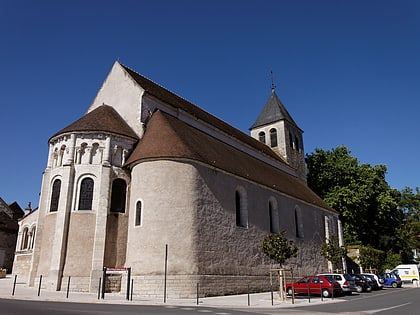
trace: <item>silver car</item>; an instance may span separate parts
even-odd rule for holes
[[[357,292],[357,290],[356,285],[354,280],[349,274],[345,273],[321,273],[317,275],[322,275],[328,278],[330,278],[336,281],[340,284],[344,294],[352,294],[352,292]]]

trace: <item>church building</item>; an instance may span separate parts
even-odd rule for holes
[[[337,235],[342,243],[342,233],[338,213],[331,208],[306,185],[303,133],[286,109],[273,89],[263,109],[250,129],[250,136],[116,61],[84,116],[53,135],[49,140],[48,162],[43,177],[39,206],[34,219],[34,242],[29,251],[16,253],[13,272],[30,285],[36,285],[42,275],[43,287],[52,290],[66,289],[67,278],[71,277],[70,291],[97,292],[104,267],[118,269],[130,268],[135,295],[154,297],[162,296],[165,287],[168,297],[176,298],[195,297],[197,284],[201,295],[219,295],[244,292],[249,284],[254,291],[269,289],[270,285],[268,275],[272,262],[259,250],[262,240],[270,233],[286,230],[286,236],[299,247],[298,256],[287,261],[287,268],[293,268],[295,274],[309,274],[328,269],[327,261],[320,255],[320,247],[333,235]],[[122,292],[126,276],[120,274],[120,285]]]

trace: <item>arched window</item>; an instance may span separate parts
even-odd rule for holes
[[[110,211],[113,212],[118,212],[123,213],[125,212],[126,196],[126,182],[122,179],[115,179],[112,184],[111,204],[111,208]]]
[[[236,220],[236,225],[240,227],[244,227],[247,228],[248,226],[248,215],[246,198],[246,194],[244,189],[239,189],[235,191],[235,200]]]
[[[29,231],[28,227],[25,227],[23,230],[22,235],[21,250],[26,250],[28,248],[29,238]]]
[[[271,128],[273,129],[270,129],[270,141],[271,147],[276,147],[278,145],[277,140],[277,130],[275,128]]]
[[[34,225],[31,229],[30,235],[31,235],[29,247],[29,249],[33,249],[35,240],[36,227]]]
[[[295,223],[296,237],[298,238],[302,238],[304,237],[303,220],[301,210],[298,206],[297,208],[296,206],[294,216],[295,214]]]
[[[268,203],[269,209],[269,213],[270,229],[270,233],[278,233],[280,229],[279,226],[279,219],[277,205],[276,201],[272,199],[270,199]]]
[[[298,151],[300,151],[299,142],[299,140],[297,136],[295,136],[295,149]]]
[[[293,133],[289,132],[289,144],[291,149],[295,148],[294,147],[292,134]]]
[[[50,207],[50,212],[53,212],[58,211],[59,200],[61,187],[61,181],[60,179],[56,179],[53,184],[52,189]]]
[[[259,141],[265,144],[266,142],[265,136],[265,132],[261,131],[258,135],[259,139]]]
[[[135,226],[141,226],[142,224],[142,203],[141,201],[137,201],[136,205],[135,222]]]
[[[93,191],[94,187],[94,183],[93,179],[89,178],[84,178],[81,183],[80,188],[79,202],[79,206],[78,209],[81,210],[92,210]]]

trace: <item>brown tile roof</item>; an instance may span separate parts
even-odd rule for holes
[[[197,106],[175,94],[127,67],[123,65],[121,65],[140,86],[150,95],[178,109],[180,109],[188,113],[194,117],[220,130],[226,134],[235,138],[257,151],[261,152],[270,157],[285,164],[288,163],[266,145],[242,132],[234,127],[209,113]]]
[[[265,186],[320,207],[334,211],[301,180],[269,165],[208,135],[170,115],[157,110],[152,116],[147,127],[146,132],[129,158],[126,164],[132,167],[139,162],[152,159],[187,159],[200,162],[220,169]]]
[[[50,138],[50,140],[57,136],[61,134],[73,132],[104,132],[116,134],[129,137],[138,140],[138,136],[117,112],[115,109],[107,105],[103,105],[98,107],[92,111],[88,113],[81,118],[58,132]]]

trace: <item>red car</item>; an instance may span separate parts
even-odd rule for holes
[[[293,294],[292,288],[294,288],[294,294],[318,295],[322,295],[324,297],[337,296],[342,295],[342,290],[340,284],[336,281],[330,278],[324,276],[318,275],[320,276],[307,276],[293,283],[286,284],[286,291],[289,296]]]

